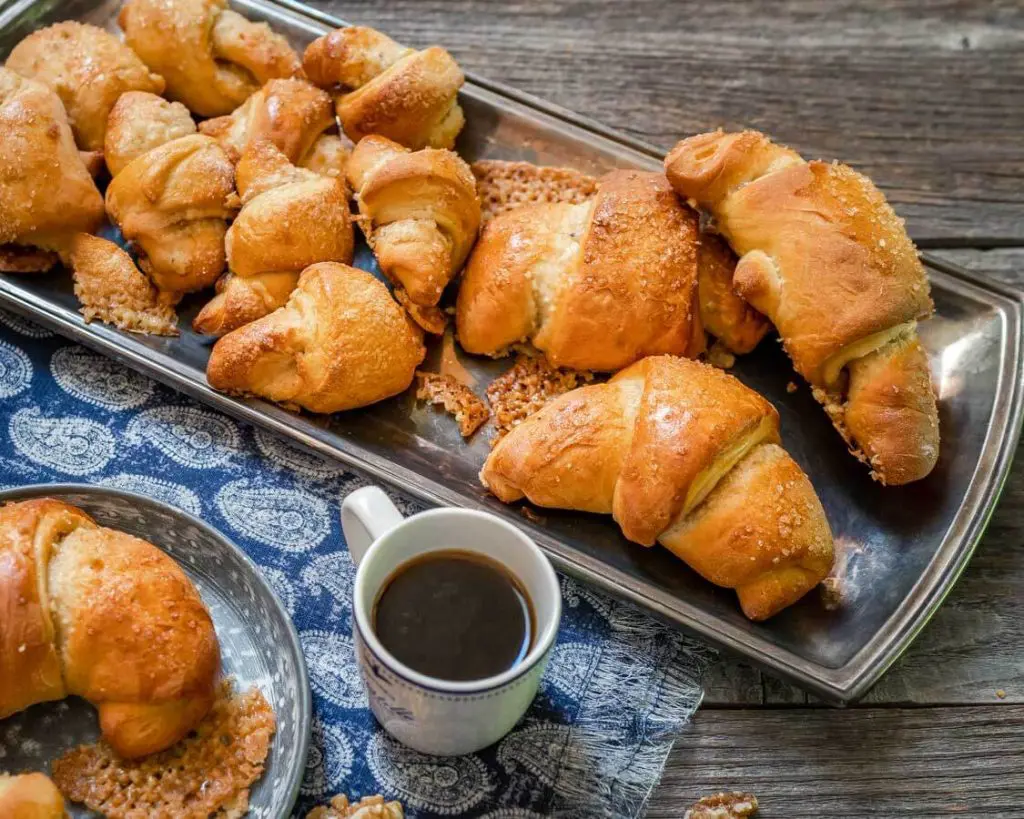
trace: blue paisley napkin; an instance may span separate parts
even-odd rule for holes
[[[205,408],[91,351],[63,340],[17,316],[0,312],[0,483],[4,488],[34,483],[79,481],[117,487],[155,497],[201,517],[226,533],[256,561],[296,622],[308,663],[315,705],[312,745],[296,816],[337,792],[357,796],[379,793],[402,802],[411,817],[487,817],[491,819],[532,819],[536,817],[638,817],[658,780],[674,737],[698,706],[708,651],[625,604],[610,599],[570,579],[562,578],[564,617],[557,645],[538,698],[517,728],[495,746],[475,755],[441,760],[403,748],[381,730],[370,713],[355,664],[351,636],[351,587],[354,570],[341,534],[338,509],[341,498],[364,482],[354,475],[291,446],[276,437]],[[406,514],[419,510],[416,501],[392,495]]]

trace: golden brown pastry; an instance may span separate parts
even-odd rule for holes
[[[60,792],[51,780],[44,773],[31,773],[12,776],[0,772],[0,817],[7,819],[66,819],[65,802]]]
[[[200,721],[212,705],[219,666],[219,650],[211,618],[191,582],[175,562],[154,545],[125,533],[101,527],[78,508],[53,499],[42,499],[4,505],[0,513],[0,610],[6,614],[0,620],[0,719],[38,703],[77,695],[97,706],[102,735],[121,756],[131,758],[163,750],[178,741]]]
[[[199,127],[201,133],[217,138],[233,160],[237,162],[245,152],[246,147],[262,140],[270,140],[294,165],[305,166],[310,161],[316,161],[341,144],[336,134],[324,133],[336,126],[332,100],[326,92],[301,79],[276,79],[270,81],[248,99],[230,115],[204,121]],[[327,146],[319,145],[322,140],[326,140]]]
[[[237,168],[237,186],[242,199],[242,209],[226,234],[226,250],[230,274],[218,286],[220,291],[196,316],[192,326],[198,332],[214,335],[222,335],[270,313],[284,305],[305,268],[318,262],[352,262],[353,232],[345,184],[342,179],[328,177],[291,165],[283,153],[268,140],[250,145]]]
[[[491,452],[480,475],[485,485],[504,503],[526,498],[539,506],[612,514],[628,540],[648,546],[660,542],[709,581],[736,590],[745,615],[761,621],[796,601],[826,577],[833,563],[833,544],[823,509],[806,475],[779,445],[778,414],[766,400],[729,375],[706,364],[670,356],[648,357],[617,374],[608,383],[582,387],[559,397],[509,432]]]
[[[500,215],[488,223],[468,261],[458,296],[456,316],[458,339],[467,352],[496,356],[506,354],[513,345],[531,341],[555,366],[595,370],[618,370],[647,355],[663,353],[697,355],[704,347],[697,303],[697,216],[679,202],[662,175],[637,171],[613,171],[602,178],[595,198],[580,204],[558,203],[526,206]]]
[[[129,332],[170,336],[178,335],[177,318],[173,307],[160,303],[158,291],[145,275],[137,268],[129,255],[114,243],[102,238],[86,234],[78,234],[72,242],[68,260],[73,276],[75,293],[81,304],[80,310],[86,321],[99,320]]]
[[[128,0],[117,19],[128,44],[150,68],[165,77],[167,96],[184,104],[194,113],[206,118],[229,114],[270,79],[300,76],[301,65],[298,57],[281,35],[275,33],[264,23],[254,23],[228,8],[227,0]]]
[[[722,239],[706,231],[701,231],[698,254],[698,289],[701,322],[705,330],[713,335],[732,353],[742,354],[751,352],[771,328],[770,322],[736,294],[733,288],[733,276],[737,261],[736,256]]]
[[[109,113],[121,94],[130,91],[143,91],[161,95],[166,84],[159,74],[152,73],[131,49],[111,34],[95,26],[67,20],[34,32],[15,46],[6,62],[6,67],[23,76],[33,78],[51,87],[61,99],[78,146],[85,151],[102,151],[104,144],[104,134]]]
[[[237,208],[234,190],[234,166],[215,139],[198,134],[178,138],[147,151],[133,160],[116,175],[107,189],[106,204],[108,215],[120,228],[125,239],[134,243],[138,250],[139,265],[159,290],[164,303],[175,304],[184,293],[205,289],[215,282],[225,268],[224,239],[228,221]]]
[[[65,251],[72,237],[80,231],[93,232],[103,221],[103,200],[79,154],[60,99],[45,85],[0,67],[0,272],[34,272],[47,270],[58,262],[58,253]]]
[[[181,137],[197,133],[196,126],[186,107],[180,103],[171,102],[148,92],[127,92],[120,97],[110,112],[104,143],[104,157],[111,176],[115,176],[136,158],[159,146]]]
[[[419,52],[402,46],[374,29],[355,26],[336,30],[313,41],[304,52],[303,66],[308,79],[320,88],[331,89],[340,86],[342,90],[336,98],[336,110],[345,132],[354,143],[371,134],[379,134],[414,150],[426,147],[451,149],[464,124],[464,116],[456,96],[465,76],[447,50],[435,45]]]
[[[207,368],[208,381],[216,389],[235,394],[252,394],[295,408],[301,407],[316,413],[331,413],[375,403],[406,390],[425,354],[420,330],[393,299],[384,285],[370,274],[338,263],[320,263],[304,270],[286,306],[221,338],[214,346]]]
[[[413,152],[384,137],[372,135],[360,141],[351,155],[347,167],[347,177],[354,191],[360,214],[359,222],[384,274],[405,290],[412,303],[423,306],[436,306],[446,285],[462,267],[476,238],[481,212],[474,178],[468,165],[452,151],[427,148]]]
[[[331,798],[329,805],[315,807],[307,814],[305,819],[404,819],[405,815],[401,803],[394,801],[386,802],[382,795],[366,796],[356,802],[350,802],[346,796],[342,794]]]
[[[928,282],[914,246],[899,219],[873,183],[847,166],[836,163],[809,162],[756,131],[705,133],[680,142],[665,159],[666,174],[677,191],[710,211],[718,228],[741,257],[734,276],[735,291],[775,324],[797,371],[805,377],[855,455],[870,465],[873,477],[885,484],[903,484],[925,477],[935,465],[939,451],[938,415],[926,354],[916,334],[916,322],[933,311]]]

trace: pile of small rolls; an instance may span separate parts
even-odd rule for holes
[[[783,448],[777,411],[732,376],[697,360],[708,353],[746,354],[773,330],[853,455],[884,485],[905,484],[928,476],[939,456],[938,409],[916,323],[933,311],[927,278],[903,224],[871,181],[843,164],[809,161],[757,131],[704,133],[682,140],[665,158],[663,173],[620,168],[588,182],[585,195],[564,187],[568,172],[504,162],[529,196],[491,213],[480,207],[490,194],[454,148],[466,119],[457,99],[464,75],[446,49],[410,49],[369,28],[339,28],[310,43],[301,57],[281,35],[228,9],[225,0],[127,0],[118,19],[125,39],[90,26],[65,22],[34,33],[14,48],[0,76],[0,271],[30,276],[62,263],[71,270],[84,315],[133,332],[178,334],[177,308],[208,292],[191,329],[216,338],[206,373],[213,388],[315,413],[335,413],[386,399],[406,391],[425,356],[424,338],[442,332],[454,315],[454,336],[467,354],[500,357],[526,348],[556,366],[609,373],[608,381],[581,387],[549,403],[498,442],[484,463],[480,479],[499,499],[613,515],[628,539],[643,545],[663,544],[711,582],[736,590],[746,616],[763,620],[796,601],[828,575],[834,558],[829,525],[809,479]],[[356,222],[388,283],[351,266]],[[129,250],[94,235],[106,218],[119,228]]]

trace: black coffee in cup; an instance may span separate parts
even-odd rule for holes
[[[530,650],[535,634],[535,618],[531,601],[519,582],[499,563],[479,554],[460,550],[437,550],[417,557],[400,566],[385,583],[373,608],[373,628],[382,645],[399,661],[422,674],[448,681],[472,681],[499,674],[519,664]]]

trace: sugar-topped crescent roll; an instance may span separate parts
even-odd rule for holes
[[[55,92],[42,83],[0,67],[0,272],[38,272],[50,269],[67,249],[75,233],[95,231],[103,221],[103,200],[76,147],[63,105]]]
[[[54,89],[62,101],[79,147],[86,151],[102,151],[108,115],[122,93],[130,91],[140,91],[161,94],[166,84],[159,74],[152,73],[132,50],[110,33],[95,26],[71,21],[65,21],[34,32],[17,44],[6,61],[6,67],[24,76],[36,79]]]
[[[101,734],[120,756],[131,759],[169,748],[198,724],[212,705],[221,660],[213,622],[196,589],[181,568],[157,546],[126,533],[102,527],[77,507],[49,498],[7,504],[0,512],[0,647],[0,719],[39,703],[77,695],[97,707]]]
[[[367,272],[329,261],[306,268],[285,306],[220,338],[213,348],[206,372],[210,385],[228,393],[257,395],[293,408],[303,408],[315,413],[332,413],[371,404],[407,390],[425,354],[421,332],[392,297],[384,285]]]
[[[681,204],[661,173],[616,170],[601,178],[595,197],[579,204],[556,203],[525,206],[499,215],[487,224],[466,265],[458,296],[456,314],[458,340],[467,352],[494,356],[505,355],[514,345],[530,342],[558,367],[612,371],[626,366],[647,355],[666,353],[696,356],[704,346],[697,299],[698,224],[695,212]]]
[[[204,121],[199,126],[200,132],[218,139],[233,161],[239,161],[248,146],[263,141],[271,141],[292,164],[322,172],[316,165],[329,153],[334,153],[334,167],[324,175],[338,176],[344,173],[344,161],[347,154],[336,132],[334,109],[330,95],[302,79],[272,79],[229,115]]]
[[[225,269],[224,241],[227,225],[238,207],[235,191],[234,166],[216,139],[195,132],[195,126],[182,106],[143,92],[123,94],[111,112],[106,139],[110,167],[114,177],[106,192],[106,209],[111,219],[119,226],[125,238],[137,246],[140,266],[155,284],[164,303],[175,304],[186,293],[200,290],[213,284]]]
[[[127,0],[117,19],[128,44],[149,68],[165,77],[167,96],[183,103],[196,115],[214,117],[229,114],[270,79],[301,75],[301,63],[285,39],[264,23],[255,23],[228,8],[228,0]]]
[[[775,144],[758,131],[739,133],[706,133],[681,141],[665,159],[666,175],[678,193],[710,211],[719,230],[741,257],[733,278],[737,293],[773,321],[798,372],[805,377],[855,455],[870,465],[874,477],[884,484],[904,484],[927,476],[940,454],[938,416],[927,356],[917,336],[917,321],[932,313],[928,279],[903,224],[871,181],[843,164],[804,160],[792,150]]]
[[[418,51],[402,46],[383,34],[371,28],[353,26],[336,30],[313,41],[304,52],[303,67],[309,80],[321,88],[332,89],[340,87],[336,100],[336,110],[344,131],[354,143],[371,134],[379,134],[414,150],[426,147],[452,148],[465,120],[456,96],[465,76],[452,56],[443,48],[434,46]]]
[[[629,540],[649,547],[658,541],[712,583],[736,590],[745,615],[761,621],[795,602],[826,577],[833,563],[833,544],[827,520],[809,479],[779,444],[778,414],[769,402],[725,372],[701,363],[669,355],[643,358],[603,384],[584,386],[558,397],[510,431],[493,449],[480,473],[483,483],[506,504],[524,498],[539,506],[611,514]]]
[[[218,293],[196,316],[192,326],[199,332],[222,335],[272,312],[286,303],[303,270],[318,262],[352,262],[353,231],[344,180],[294,166],[272,142],[266,140],[250,144],[237,167],[237,184],[243,207],[227,232],[224,240],[230,274],[218,283]]]
[[[469,166],[453,151],[427,148],[414,152],[384,137],[370,135],[359,142],[349,160],[346,171],[360,211],[359,222],[385,275],[405,290],[414,305],[436,306],[446,285],[461,268],[475,240],[480,221],[480,209],[475,180]]]

